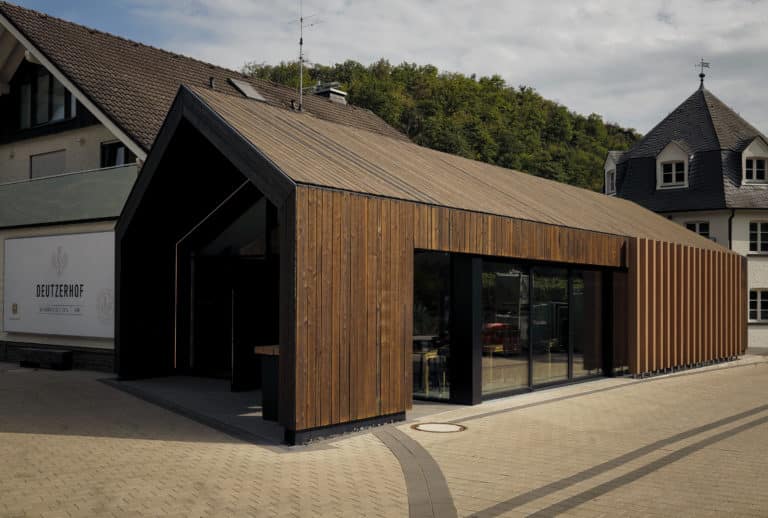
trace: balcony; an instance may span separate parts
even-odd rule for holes
[[[72,173],[8,183],[0,185],[0,228],[16,227],[114,218],[118,217],[137,177],[138,169],[134,163],[130,165]]]

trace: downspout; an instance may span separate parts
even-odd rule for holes
[[[728,235],[729,249],[733,251],[732,240],[732,224],[735,214],[735,208],[732,208],[728,223]]]

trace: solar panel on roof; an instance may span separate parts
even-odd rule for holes
[[[230,78],[229,81],[242,95],[248,98],[263,102],[267,102],[266,98],[265,98],[248,82],[232,78]]]

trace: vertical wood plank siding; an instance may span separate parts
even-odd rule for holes
[[[727,252],[704,251],[681,245],[611,235],[429,205],[299,185],[295,194],[295,277],[295,329],[286,334],[285,360],[295,365],[281,369],[281,423],[292,430],[304,430],[402,412],[412,405],[412,362],[411,358],[414,250],[428,250],[628,269],[626,300],[623,329],[629,337],[626,352],[630,372],[635,374],[732,356],[744,350],[746,325],[743,302],[746,298],[744,265],[740,258]],[[715,327],[714,319],[733,316],[722,329]],[[715,295],[730,302],[715,303]]]
[[[411,406],[412,397],[413,255],[416,249],[466,253],[621,268],[625,266],[623,251],[627,238],[483,214],[300,185],[295,193],[295,335],[294,342],[283,347],[286,361],[294,361],[295,367],[281,369],[282,388],[281,392],[282,424],[294,430],[303,430],[402,412]]]
[[[633,238],[628,245],[629,294],[628,309],[631,316],[629,325],[630,373],[639,374],[672,368],[690,366],[710,361],[729,359],[746,351],[746,319],[744,302],[747,296],[745,284],[746,266],[743,257],[728,251],[703,250],[687,246]]]

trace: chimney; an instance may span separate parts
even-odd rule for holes
[[[328,83],[318,83],[313,89],[313,93],[316,95],[327,98],[333,102],[345,105],[347,104],[347,92],[341,91],[339,82],[332,82]]]

